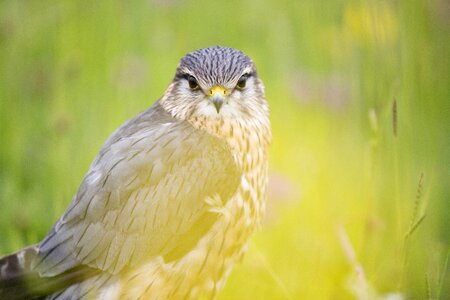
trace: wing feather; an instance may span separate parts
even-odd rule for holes
[[[44,276],[61,273],[83,265],[115,274],[127,266],[132,266],[156,256],[163,256],[166,260],[175,259],[190,250],[205,232],[216,220],[218,215],[210,211],[207,199],[218,196],[224,204],[234,194],[239,184],[240,175],[227,144],[217,138],[196,129],[186,122],[176,120],[165,114],[158,104],[151,109],[125,124],[107,141],[92,165],[67,211],[40,246],[40,262],[37,269]],[[58,266],[57,273],[52,267]]]

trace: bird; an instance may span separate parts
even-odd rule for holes
[[[162,96],[146,110],[124,123],[106,140],[82,181],[77,192],[64,213],[41,242],[0,258],[0,299],[214,299],[225,283],[234,265],[242,260],[251,236],[260,226],[264,213],[268,182],[268,150],[272,138],[268,103],[265,97],[264,86],[258,75],[253,60],[238,49],[219,46],[212,46],[187,53],[180,61],[172,81]]]

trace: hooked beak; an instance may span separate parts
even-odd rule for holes
[[[228,96],[228,93],[226,89],[220,86],[215,86],[209,90],[210,99],[215,107],[217,112],[218,113],[219,113],[222,106],[226,101],[226,97]]]

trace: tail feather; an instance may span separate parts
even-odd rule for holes
[[[38,256],[38,246],[32,246],[21,250],[13,254],[0,258],[0,299],[9,299],[13,300],[26,299],[43,299],[48,296],[64,289],[76,283],[78,283],[99,273],[99,271],[82,265],[80,265],[55,276],[49,277],[43,277],[37,271],[33,270],[33,265]]]
[[[32,246],[21,250],[13,254],[0,258],[0,299],[42,299],[42,297],[38,295],[33,295],[29,289],[29,279],[31,279],[32,275],[30,271],[32,262],[36,258],[38,251],[37,246]]]

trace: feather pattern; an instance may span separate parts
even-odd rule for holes
[[[182,299],[214,298],[224,283],[233,265],[244,253],[250,236],[262,218],[267,187],[267,148],[271,140],[268,104],[264,97],[264,87],[251,60],[239,50],[217,46],[198,50],[188,54],[181,60],[174,79],[161,99],[147,110],[125,123],[108,138],[87,173],[67,210],[39,244],[0,259],[0,298],[17,299]],[[211,100],[208,90],[219,85],[227,96],[220,110]],[[191,88],[186,76],[194,77],[198,88]],[[242,80],[246,81],[245,88],[235,86]]]
[[[208,204],[201,200],[217,194],[222,199],[228,199],[236,191],[240,176],[226,143],[192,127],[189,123],[173,119],[157,105],[139,116],[119,129],[106,143],[80,186],[80,192],[76,195],[67,212],[55,226],[54,230],[41,244],[36,270],[42,275],[54,276],[81,264],[107,271],[115,275],[126,266],[132,266],[152,257],[169,253],[173,250],[172,240],[181,236],[190,229],[200,216],[208,212]],[[128,124],[133,124],[134,133],[130,129]],[[137,126],[146,123],[146,127]],[[141,251],[131,251],[137,248]],[[189,214],[189,218],[182,217]]]

